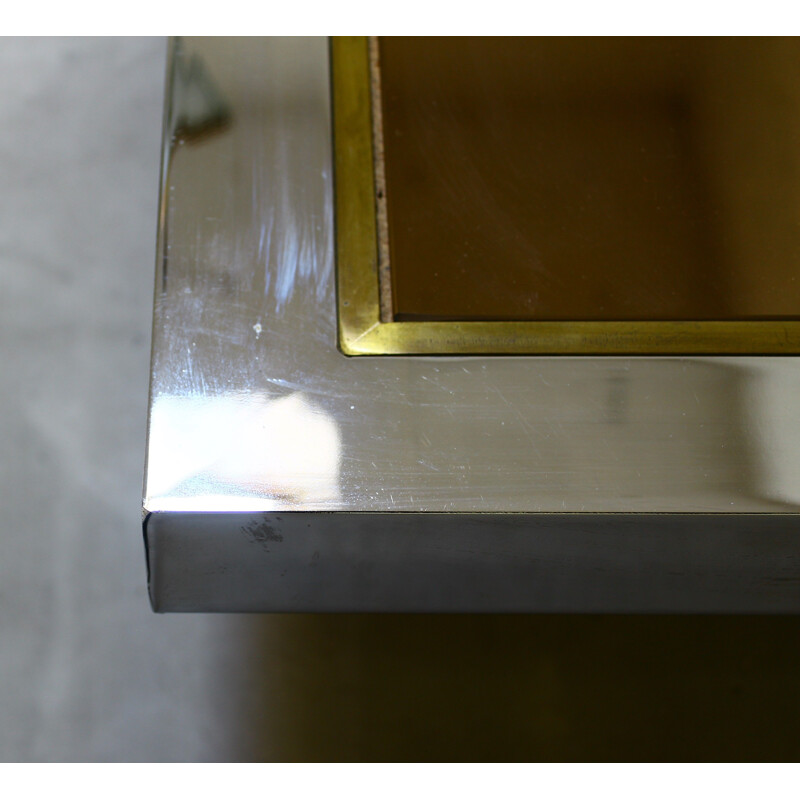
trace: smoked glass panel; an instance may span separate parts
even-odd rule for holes
[[[394,320],[737,320],[800,318],[800,44],[795,39],[611,38],[381,38],[379,44],[390,275]]]

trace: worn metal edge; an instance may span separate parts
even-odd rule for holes
[[[144,531],[151,605],[156,612],[603,613],[800,613],[800,559],[793,557],[800,539],[800,518],[794,514],[622,513],[571,514],[394,512],[303,512],[223,513],[156,512],[145,516]]]

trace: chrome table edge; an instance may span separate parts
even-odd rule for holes
[[[326,39],[178,39],[172,44],[166,104],[144,508],[152,603],[157,610],[678,611],[787,611],[800,609],[796,550],[800,525],[800,361],[793,357],[346,357],[337,348],[329,65]]]

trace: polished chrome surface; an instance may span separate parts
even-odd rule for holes
[[[185,39],[174,43],[174,74],[202,74],[201,89],[193,92],[174,79],[168,92],[168,124],[192,116],[192,136],[167,129],[154,327],[152,387],[145,511],[281,511],[286,510],[488,512],[797,512],[800,508],[800,361],[791,357],[707,358],[438,357],[347,358],[337,350],[333,247],[328,45],[325,39]]]

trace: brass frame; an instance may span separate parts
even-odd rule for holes
[[[787,355],[800,353],[800,320],[698,321],[472,321],[462,322],[440,321],[408,322],[382,321],[381,314],[375,176],[373,149],[371,82],[368,37],[331,37],[331,71],[335,181],[335,215],[339,348],[347,356],[380,355],[446,355],[450,354],[585,355],[738,355],[755,354]]]

